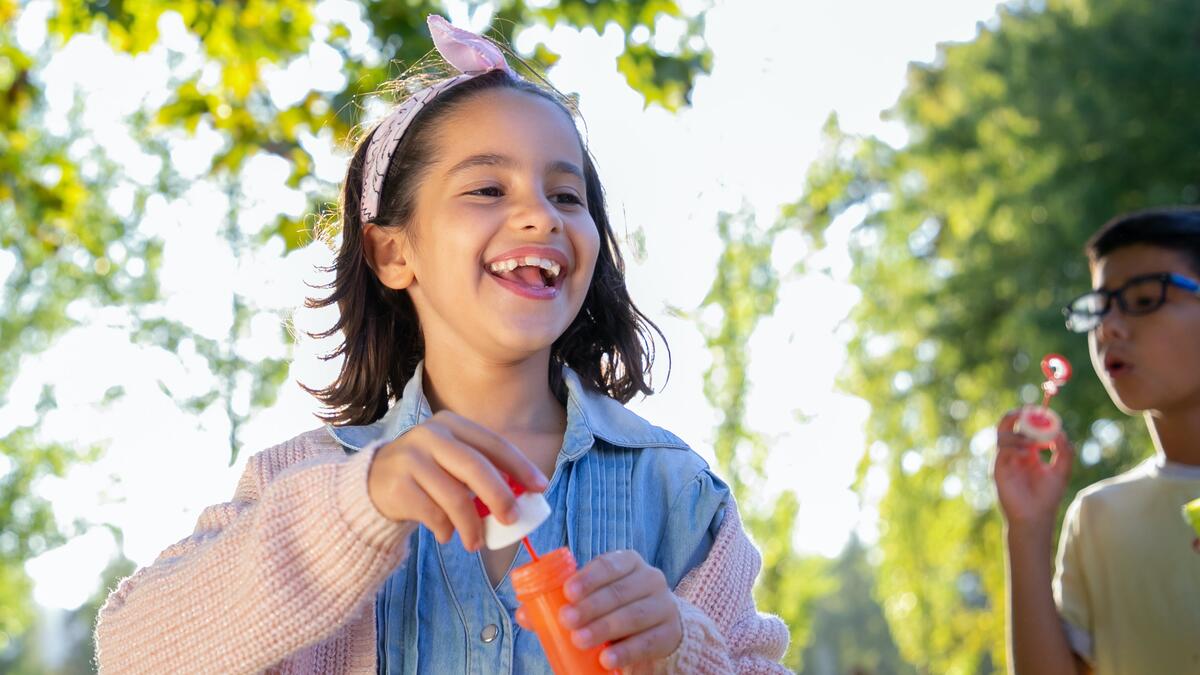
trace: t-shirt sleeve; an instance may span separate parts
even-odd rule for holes
[[[1086,534],[1083,527],[1083,499],[1077,496],[1066,512],[1060,538],[1055,577],[1053,583],[1054,598],[1070,645],[1073,651],[1090,664],[1094,663],[1092,608],[1087,586],[1086,561]]]

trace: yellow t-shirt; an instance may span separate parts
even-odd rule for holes
[[[1083,489],[1068,509],[1061,534],[1054,594],[1072,647],[1100,675],[1200,675],[1200,556],[1191,546],[1196,535],[1181,516],[1182,505],[1200,496],[1200,467],[1170,463],[1154,457],[1127,472]]]

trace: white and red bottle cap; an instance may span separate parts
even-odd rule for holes
[[[484,521],[485,529],[485,544],[491,550],[503,548],[519,541],[534,530],[550,516],[551,512],[549,504],[541,493],[527,492],[523,486],[506,476],[506,481],[516,497],[516,521],[508,525],[502,524],[478,496],[473,501],[477,512]]]

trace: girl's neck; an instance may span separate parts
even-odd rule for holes
[[[565,430],[566,412],[549,387],[549,353],[512,363],[497,363],[428,350],[425,357],[423,389],[432,411],[450,410],[502,435],[549,434],[561,435]]]
[[[1147,411],[1144,416],[1157,452],[1168,461],[1181,464],[1200,466],[1200,408],[1192,408],[1179,411],[1164,412],[1156,411]]]

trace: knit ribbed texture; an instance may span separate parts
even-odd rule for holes
[[[97,660],[101,673],[205,673],[368,674],[376,671],[376,642],[373,600],[383,582],[403,560],[414,523],[397,524],[378,513],[367,494],[367,477],[373,450],[347,457],[325,430],[315,430],[251,457],[232,501],[204,509],[193,535],[165,550],[153,564],[121,582],[100,611],[96,632]],[[677,652],[655,670],[691,674],[788,672],[776,663],[787,647],[788,631],[778,618],[757,614],[750,591],[762,561],[731,506],[708,558],[685,577],[676,590],[685,634]]]
[[[786,624],[776,616],[757,613],[752,594],[753,585],[761,566],[761,556],[743,529],[735,506],[731,502],[708,557],[681,580],[675,591],[682,618],[684,637],[678,649],[657,671],[673,674],[703,675],[769,673],[787,673],[792,672],[778,663],[786,651],[790,636]]]

